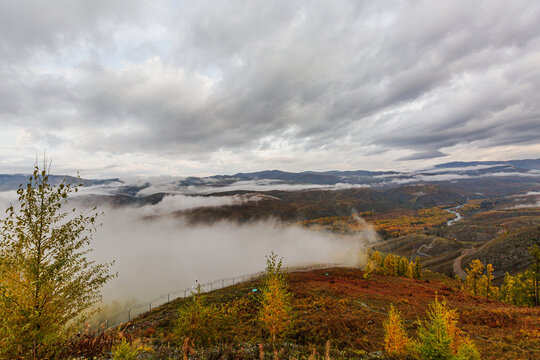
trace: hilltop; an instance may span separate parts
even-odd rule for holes
[[[322,354],[326,342],[330,340],[333,356],[340,358],[372,358],[381,356],[384,334],[382,325],[392,304],[399,310],[404,317],[407,331],[411,336],[415,334],[417,327],[416,320],[425,318],[428,304],[436,298],[446,300],[451,308],[457,309],[460,315],[459,326],[476,344],[483,359],[532,359],[538,357],[540,352],[540,308],[521,308],[474,296],[460,289],[460,283],[441,275],[427,271],[422,280],[375,275],[369,280],[363,279],[363,271],[353,268],[332,268],[290,273],[288,278],[289,288],[293,295],[293,306],[296,316],[294,328],[289,340],[295,348],[307,350],[314,345]],[[178,309],[185,299],[177,299],[135,318],[128,327],[128,332],[135,337],[142,337],[157,348],[170,346],[174,341],[173,330]],[[247,299],[241,315],[243,331],[247,334],[257,335],[253,319],[257,310],[257,296],[253,290],[261,287],[260,279],[211,292],[205,295],[208,303],[225,303],[240,299]],[[242,344],[246,352],[251,348],[248,344]]]

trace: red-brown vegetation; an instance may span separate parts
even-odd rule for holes
[[[293,296],[292,305],[295,315],[295,323],[289,341],[300,346],[315,347],[323,354],[326,341],[331,340],[332,348],[347,352],[358,351],[372,352],[384,349],[384,324],[392,304],[399,311],[403,319],[405,329],[410,337],[415,337],[417,331],[416,320],[425,318],[428,305],[437,297],[445,302],[459,314],[458,325],[463,332],[463,336],[471,338],[475,343],[483,359],[498,359],[535,358],[540,348],[540,308],[522,308],[475,296],[459,288],[459,282],[430,272],[424,272],[424,280],[416,280],[400,277],[373,274],[370,280],[363,279],[363,270],[338,268],[304,272],[291,273],[288,278],[290,290]],[[156,329],[155,343],[162,343],[171,329],[179,304],[182,300],[177,300],[135,319],[131,332],[144,334],[150,326]],[[208,293],[208,300],[217,303],[228,302],[249,297],[252,289],[261,283],[255,281]],[[255,323],[245,322],[245,330],[256,334]],[[246,307],[246,316],[256,316],[256,307]]]

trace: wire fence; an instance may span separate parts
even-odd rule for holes
[[[130,321],[141,314],[151,311],[157,307],[166,304],[179,298],[184,298],[191,297],[199,286],[201,293],[205,293],[242,283],[248,282],[259,278],[264,275],[264,270],[259,272],[220,279],[204,283],[197,283],[191,287],[163,294],[148,301],[136,304],[127,308],[109,319],[105,320],[105,329],[109,329]],[[319,264],[307,267],[287,268],[284,271],[289,273],[298,272],[302,272],[320,269],[338,267],[346,267],[351,265],[335,264]]]

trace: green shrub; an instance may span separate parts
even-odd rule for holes
[[[456,360],[480,360],[480,356],[474,344],[469,340],[465,340],[458,349],[455,359]]]
[[[436,299],[434,303],[429,305],[428,316],[428,320],[422,323],[421,323],[418,334],[419,342],[416,347],[416,351],[421,359],[429,360],[434,359],[447,360],[451,360],[453,357],[451,346],[452,340],[447,324],[447,318],[446,314],[448,310],[445,305]]]
[[[136,344],[132,344],[128,342],[125,338],[122,338],[121,342],[113,347],[111,351],[113,360],[135,360],[138,356],[141,351],[141,347]]]
[[[440,302],[436,299],[429,307],[428,313],[428,319],[420,324],[418,335],[419,342],[416,343],[414,350],[419,359],[426,360],[479,360],[480,356],[473,342],[463,334],[457,325],[459,315],[455,310],[449,308],[444,300]]]
[[[199,286],[196,293],[181,306],[178,313],[178,318],[175,330],[179,342],[183,347],[186,343],[193,342],[196,347],[202,347],[215,344],[219,341],[220,330],[224,323],[224,307],[218,304],[208,304],[204,295],[202,294]]]

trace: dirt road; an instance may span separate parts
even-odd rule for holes
[[[497,236],[477,248],[472,248],[464,249],[459,257],[456,258],[453,263],[453,272],[458,275],[463,279],[465,279],[467,274],[465,270],[463,269],[462,264],[462,259],[466,256],[474,254],[488,246],[493,242],[498,239],[498,236]]]

